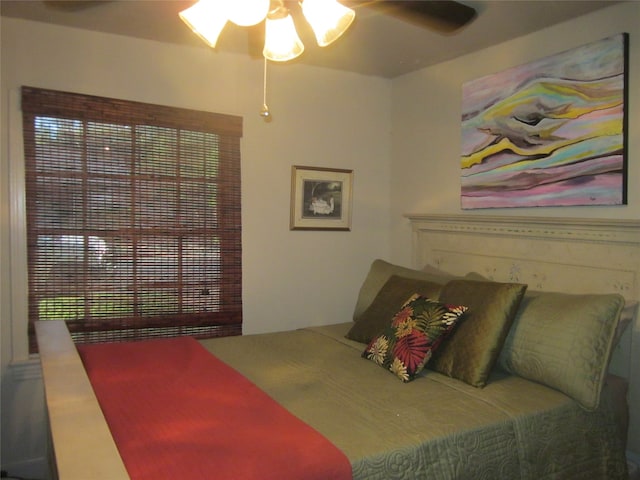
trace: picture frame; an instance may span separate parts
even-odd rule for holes
[[[628,90],[629,36],[626,32],[612,36],[465,82],[462,87],[461,202],[461,209],[532,207],[607,206],[627,205],[628,175]]]
[[[351,230],[352,204],[353,170],[292,165],[291,185],[290,230],[332,230],[347,231]]]

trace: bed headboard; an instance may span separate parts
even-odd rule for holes
[[[473,271],[496,281],[510,281],[527,283],[530,289],[574,293],[619,293],[630,303],[640,300],[640,220],[604,220],[530,217],[467,215],[436,215],[408,214],[413,230],[413,267],[420,268],[427,264],[461,275]],[[610,371],[630,380],[629,390],[630,422],[628,447],[631,452],[640,452],[640,323],[636,317],[613,354]]]

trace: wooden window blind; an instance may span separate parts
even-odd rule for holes
[[[243,121],[240,117],[28,87],[22,87],[22,105],[25,151],[30,352],[36,350],[33,322],[37,320],[65,320],[76,343],[134,340],[152,337],[188,335],[200,338],[241,334],[242,322],[240,151]]]

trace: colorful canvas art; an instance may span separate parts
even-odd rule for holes
[[[628,35],[624,33],[463,84],[461,183],[461,205],[463,209],[516,207],[596,205],[626,205],[626,79]]]

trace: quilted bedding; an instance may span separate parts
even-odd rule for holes
[[[368,480],[451,479],[623,479],[626,475],[626,461],[612,410],[605,394],[599,408],[593,412],[586,411],[566,395],[543,385],[501,372],[494,372],[485,388],[478,388],[426,369],[412,383],[403,383],[373,363],[360,358],[364,345],[344,338],[352,322],[287,332],[219,338],[200,341],[210,352],[239,371],[288,410],[324,435],[350,459],[354,479]]]

